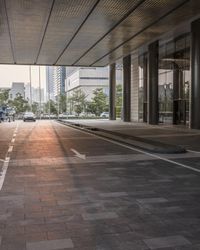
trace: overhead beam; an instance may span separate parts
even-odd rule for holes
[[[37,63],[40,53],[43,43],[45,37],[49,22],[53,9],[55,2],[55,0],[52,0],[51,8],[49,14],[48,18],[47,19],[47,20],[43,34],[39,49],[36,57],[35,64]]]
[[[70,40],[64,48],[61,53],[58,57],[54,64],[55,66],[59,60],[67,49],[74,39],[84,24],[92,13],[100,1],[101,0],[97,0],[93,7],[91,9],[86,17],[79,27],[74,34]]]
[[[98,59],[88,66],[95,66],[96,62],[97,63],[107,56],[112,53],[116,50],[121,47],[125,44],[130,41],[134,38],[141,34],[141,33],[145,31],[152,26],[156,24],[169,15],[173,12],[180,8],[188,2],[190,2],[190,0],[186,0],[171,10],[166,13],[162,16],[148,25],[144,28],[129,38],[117,46],[113,49],[108,52]]]

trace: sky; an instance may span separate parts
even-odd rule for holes
[[[30,82],[30,66],[12,65],[0,65],[0,87],[10,87],[12,86],[12,82],[24,82],[25,84]],[[39,66],[31,66],[31,82],[33,87],[39,87]],[[41,88],[45,88],[46,84],[46,77],[45,66],[40,66],[41,78]]]

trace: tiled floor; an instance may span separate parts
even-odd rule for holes
[[[200,174],[172,163],[167,162],[149,155],[143,154],[64,126],[54,122],[43,121],[34,123],[20,123],[3,188],[0,192],[0,250],[52,250],[63,249],[86,250],[144,250],[148,249],[173,250],[187,250],[200,249]],[[76,156],[71,149],[76,149],[79,153],[87,155],[85,160]],[[192,165],[200,159],[196,156],[191,158],[188,163]],[[188,157],[177,155],[177,159],[184,162]],[[12,137],[13,127],[8,128]]]

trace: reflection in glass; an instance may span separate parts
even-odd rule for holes
[[[176,39],[172,41],[162,44],[159,48],[159,87],[158,91],[159,107],[159,123],[182,124],[187,124],[189,120],[189,106],[190,72],[190,36],[187,34]]]

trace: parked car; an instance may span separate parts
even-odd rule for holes
[[[25,112],[24,117],[23,115],[23,119],[24,123],[26,121],[34,121],[35,122],[36,121],[36,117],[33,112]]]
[[[109,118],[109,112],[104,112],[100,114],[100,117],[103,118]]]

